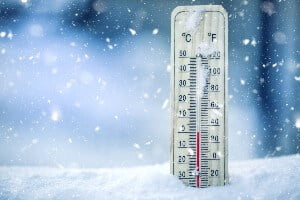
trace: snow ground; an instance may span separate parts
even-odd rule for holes
[[[296,200],[300,200],[300,155],[294,155],[292,156],[244,161],[231,161],[229,165],[231,185],[223,187],[218,187],[206,189],[198,189],[186,187],[178,180],[169,174],[169,164],[127,168],[95,169],[72,169],[58,168],[36,167],[0,167],[0,199],[107,199],[186,199],[219,200],[227,199],[234,200],[284,200],[289,199]]]

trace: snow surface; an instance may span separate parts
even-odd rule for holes
[[[165,164],[141,167],[123,168],[99,169],[74,169],[58,168],[36,167],[0,167],[0,199],[186,199],[219,200],[227,199],[234,200],[284,200],[288,199],[295,200],[300,200],[300,155],[293,155],[293,156],[265,159],[245,161],[230,161],[229,166],[231,184],[224,187],[219,187],[204,189],[199,189],[186,187],[176,178],[169,174],[169,164]]]

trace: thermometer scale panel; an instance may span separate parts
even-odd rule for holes
[[[212,5],[204,6],[182,6],[175,8],[172,14],[171,29],[171,125],[171,173],[176,176],[188,186],[203,188],[211,186],[218,186],[226,184],[228,180],[227,167],[228,154],[227,147],[227,108],[228,44],[228,18],[227,13],[222,6]]]

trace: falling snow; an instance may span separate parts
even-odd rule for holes
[[[165,99],[161,107],[162,110],[166,109],[169,103],[169,99]]]
[[[275,7],[273,3],[269,1],[264,1],[261,7],[262,11],[264,12],[270,16],[274,14],[275,12]]]
[[[255,38],[253,38],[251,42],[251,44],[254,48],[257,44],[257,42]]]
[[[158,34],[159,30],[160,29],[155,28],[154,30],[153,28],[152,34],[154,35]]]
[[[300,76],[296,76],[293,78],[297,81],[300,81]]]
[[[39,140],[36,138],[34,139],[32,139],[32,144],[37,144]]]
[[[137,34],[135,30],[131,28],[129,28],[129,30],[131,34],[132,35],[136,35]]]
[[[141,153],[138,153],[138,157],[139,159],[143,159],[144,157],[145,156]]]
[[[248,45],[250,41],[249,39],[244,39],[243,42],[244,45]]]
[[[95,132],[99,132],[100,130],[100,126],[96,126],[94,130]]]
[[[275,32],[273,35],[274,41],[279,44],[286,44],[287,42],[287,37],[285,33],[278,31],[279,32]]]
[[[60,115],[60,111],[58,110],[53,110],[51,114],[51,120],[56,121],[58,121],[59,120],[61,116]]]
[[[2,31],[1,33],[0,31],[0,37],[3,38],[6,36],[6,32]]]
[[[134,148],[139,149],[141,148],[139,144],[135,143],[133,145]]]
[[[295,127],[299,129],[300,129],[300,118],[299,118],[297,119],[296,119],[295,123]]]

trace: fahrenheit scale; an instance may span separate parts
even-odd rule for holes
[[[218,5],[202,5],[200,6],[182,6],[178,7],[172,12],[171,29],[171,111],[171,172],[189,186],[201,188],[224,185],[228,182],[228,172],[227,161],[228,157],[227,144],[227,95],[228,57],[228,17],[227,13],[223,7]]]

